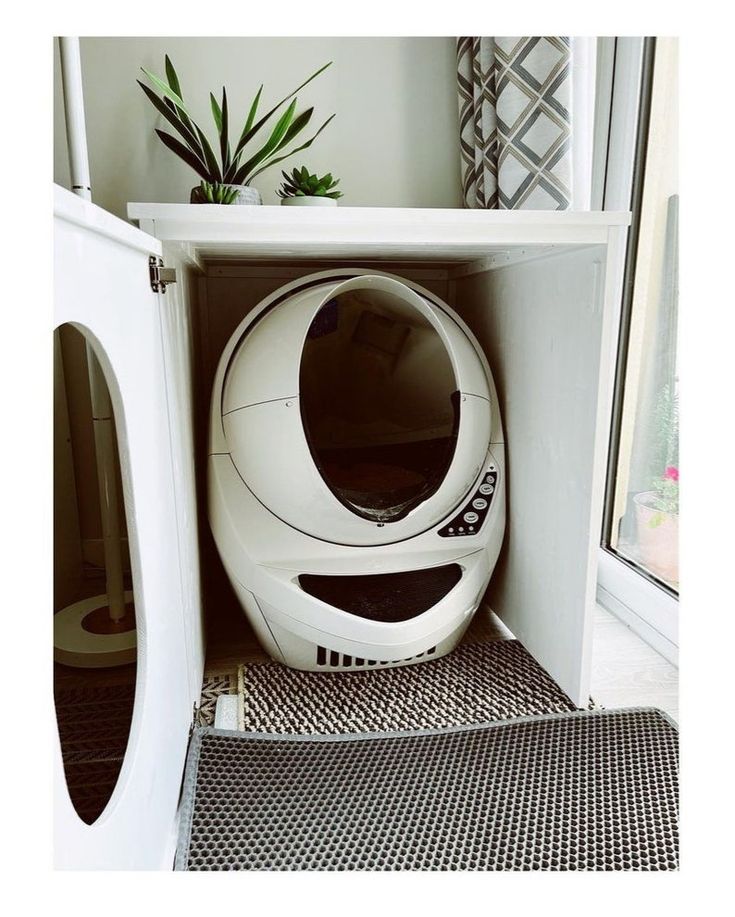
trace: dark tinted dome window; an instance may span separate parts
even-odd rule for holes
[[[379,523],[400,519],[439,488],[453,456],[459,419],[459,397],[451,361],[439,334],[419,312],[393,294],[369,290],[352,290],[325,303],[313,320],[305,342],[300,371],[300,402],[303,422],[314,460],[329,487],[353,512]]]

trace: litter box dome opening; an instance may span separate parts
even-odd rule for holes
[[[389,290],[358,287],[339,292],[320,307],[309,325],[301,356],[299,381],[301,418],[312,458],[329,489],[352,512],[376,523],[389,523],[403,518],[438,489],[455,454],[460,408],[458,386],[448,349],[434,325],[410,302]]]

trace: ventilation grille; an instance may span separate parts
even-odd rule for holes
[[[457,584],[462,576],[462,568],[456,563],[425,569],[386,574],[353,575],[343,576],[311,574],[299,575],[299,584],[304,591],[327,604],[362,618],[388,623],[395,623],[411,619],[423,613],[443,599]]]
[[[317,656],[316,661],[318,666],[324,666],[354,669],[377,666],[393,666],[416,660],[433,655],[436,651],[436,645],[425,651],[402,660],[382,661],[362,658],[340,653],[321,646],[317,646]]]

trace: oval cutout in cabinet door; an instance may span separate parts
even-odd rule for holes
[[[137,666],[137,649],[131,553],[128,542],[119,445],[108,385],[91,345],[76,325],[64,324],[54,331],[54,701],[65,775],[70,799],[81,820],[90,825],[100,817],[115,790],[129,741],[135,701]]]
[[[322,306],[313,319],[304,344],[300,368],[300,404],[303,426],[313,458],[326,484],[344,505],[361,517],[379,523],[397,522],[438,490],[453,459],[459,425],[460,396],[450,356],[437,330],[413,305],[392,292],[357,288],[339,294]]]

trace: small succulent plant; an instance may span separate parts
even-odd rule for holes
[[[238,187],[202,180],[192,193],[191,203],[232,204],[236,199],[239,193]]]
[[[342,196],[342,192],[334,190],[339,183],[339,179],[334,179],[330,172],[320,178],[315,174],[310,173],[306,167],[302,166],[301,168],[294,168],[291,174],[281,171],[285,179],[277,193],[279,197],[284,198],[309,196],[314,197],[326,197],[336,200]]]

